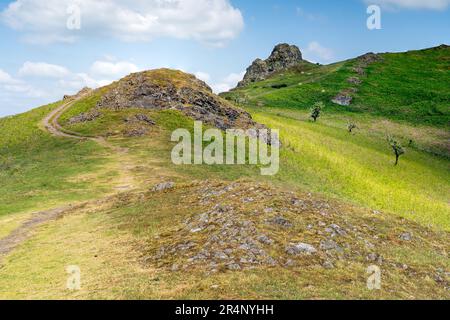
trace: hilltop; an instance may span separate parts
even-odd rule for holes
[[[15,298],[172,299],[176,298],[227,299],[323,299],[442,298],[448,296],[450,279],[449,248],[450,213],[448,205],[449,174],[447,157],[435,154],[443,150],[439,142],[445,134],[439,125],[420,127],[361,112],[344,111],[330,100],[351,84],[347,80],[363,68],[359,94],[372,75],[371,68],[390,60],[387,54],[362,67],[372,54],[332,66],[320,66],[301,61],[294,65],[284,64],[262,81],[249,84],[224,95],[227,99],[214,95],[205,83],[181,71],[161,69],[132,74],[108,86],[94,90],[84,89],[78,94],[20,115],[0,120],[0,265],[0,297]],[[257,166],[176,165],[171,162],[171,133],[178,128],[192,130],[194,119],[220,129],[264,126],[281,130],[280,173],[273,177],[262,177]],[[416,133],[415,145],[408,148],[398,167],[394,167],[392,152],[383,137],[387,129],[404,140]],[[73,292],[64,289],[67,279],[66,266],[76,264],[82,269],[82,290]],[[371,265],[382,269],[382,290],[370,291],[367,286],[368,269]],[[328,106],[318,123],[309,122],[309,104],[320,97]],[[361,128],[354,134],[347,133],[346,124],[350,118]],[[437,56],[443,56],[443,49],[430,50]],[[438,95],[444,96],[446,88],[435,88]],[[359,99],[356,95],[348,108],[353,108]]]
[[[308,110],[316,101],[323,101],[330,112],[344,113],[349,112],[376,116],[412,124],[442,127],[448,127],[450,123],[450,88],[448,80],[450,76],[450,46],[442,45],[434,48],[398,53],[367,54],[357,58],[324,66],[309,64],[302,62],[281,69],[255,82],[245,82],[229,93],[222,96],[234,101],[241,99],[247,100],[247,105],[260,106],[269,106],[273,108],[288,108],[298,110]]]

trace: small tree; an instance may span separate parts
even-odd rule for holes
[[[347,128],[349,132],[349,133],[353,133],[353,129],[354,130],[358,128],[356,124],[352,122],[349,122]]]
[[[320,117],[321,113],[325,106],[324,106],[323,102],[316,102],[311,109],[311,118],[316,122],[319,117]]]
[[[390,145],[393,150],[396,157],[395,167],[396,166],[398,165],[400,156],[404,155],[405,153],[405,151],[403,147],[400,142],[391,137],[389,137],[388,140]]]

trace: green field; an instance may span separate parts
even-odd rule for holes
[[[273,177],[263,177],[256,166],[176,166],[170,161],[171,132],[178,128],[192,129],[193,121],[178,111],[133,109],[119,110],[102,109],[100,117],[92,121],[70,125],[69,119],[95,107],[107,87],[78,101],[61,116],[59,122],[67,130],[91,137],[103,137],[96,140],[53,137],[41,126],[42,119],[62,102],[36,109],[21,115],[0,119],[0,239],[6,237],[30,217],[31,212],[87,201],[63,216],[36,229],[31,237],[0,261],[0,298],[189,299],[349,299],[407,299],[448,298],[448,279],[438,281],[449,268],[450,196],[449,107],[450,87],[449,48],[440,48],[399,54],[385,54],[382,61],[370,65],[350,107],[337,106],[329,102],[339,91],[348,87],[347,78],[354,75],[355,60],[324,66],[304,64],[258,83],[222,95],[251,113],[256,121],[280,130],[282,143],[280,173]],[[318,249],[326,238],[325,227],[333,223],[347,227],[347,235],[334,239],[342,244],[344,255],[333,256],[334,268],[325,270],[320,261],[301,256],[296,267],[287,267],[283,264],[240,271],[226,271],[210,274],[196,267],[175,273],[148,259],[164,244],[177,245],[186,220],[213,209],[216,204],[234,206],[237,220],[250,221],[279,244],[274,254],[285,254],[285,246],[292,241],[313,243]],[[129,124],[124,119],[137,113],[146,115],[157,123],[145,136],[132,138],[124,135]],[[83,273],[83,289],[72,293],[65,289],[66,265],[79,265]],[[383,272],[383,290],[370,292],[366,286],[367,265],[380,262]],[[398,166],[394,166],[395,158],[387,139],[388,135],[394,137],[407,149]],[[287,217],[293,224],[292,229],[277,229],[266,222],[275,215]],[[316,123],[309,118],[309,108],[317,101],[323,101],[326,107]],[[176,182],[175,189],[157,193],[151,191],[156,184],[168,181]],[[312,204],[307,209],[296,212],[292,201],[293,197]],[[201,201],[213,188],[217,197],[210,203]],[[195,239],[201,248],[209,234],[199,234]],[[349,122],[355,123],[359,128],[350,134],[346,129]],[[406,232],[412,235],[412,241],[404,241],[399,237]],[[371,253],[382,259],[375,262],[366,259]],[[223,189],[231,193],[220,198]],[[168,263],[174,263],[176,259],[168,256]]]

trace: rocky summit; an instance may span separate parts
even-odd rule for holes
[[[160,110],[165,110],[169,109],[178,110],[197,121],[201,121],[222,130],[233,128],[247,129],[251,128],[262,129],[263,127],[252,120],[250,114],[233,106],[225,100],[215,95],[207,84],[194,76],[180,71],[167,69],[160,69],[131,74],[107,87],[96,107],[97,110],[106,109],[121,110],[129,108],[138,108]]]
[[[278,44],[273,50],[269,58],[265,60],[257,59],[253,62],[251,66],[248,68],[243,80],[238,84],[238,87],[241,87],[253,82],[261,81],[266,79],[267,77],[276,72],[281,71],[294,66],[303,61],[302,57],[302,53],[298,47],[294,45],[284,44]]]

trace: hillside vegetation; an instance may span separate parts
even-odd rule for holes
[[[53,137],[40,125],[43,118],[61,103],[36,109],[23,115],[0,120],[2,162],[4,210],[0,220],[0,298],[179,299],[317,299],[448,298],[450,285],[449,239],[450,215],[448,192],[450,185],[449,161],[445,151],[448,134],[444,123],[434,114],[424,121],[390,114],[387,99],[375,109],[358,109],[358,95],[350,107],[335,106],[329,102],[339,91],[345,88],[355,62],[349,61],[328,66],[305,63],[271,78],[223,95],[229,102],[213,95],[204,84],[181,72],[164,69],[135,75],[76,99],[57,120],[66,132],[74,132],[87,138]],[[273,177],[262,177],[257,167],[246,165],[238,166],[174,165],[170,159],[172,131],[179,128],[193,129],[193,119],[205,119],[211,126],[246,125],[252,122],[249,112],[257,122],[281,130],[282,141],[280,173]],[[53,205],[74,204],[62,216],[39,227],[13,251],[1,257],[1,240],[30,219],[30,210],[41,210]],[[79,292],[65,289],[67,265],[78,265],[82,272],[82,287]],[[367,268],[370,264],[379,266],[383,273],[381,290],[370,291],[367,286]],[[408,148],[398,167],[386,138],[387,133],[400,139]],[[315,124],[309,118],[309,108],[317,101],[325,102],[325,110]],[[364,86],[370,85],[371,74],[391,58],[385,54],[382,62],[372,64],[358,93],[365,96]],[[143,101],[151,101],[162,92],[161,104],[138,108]],[[435,101],[440,107],[448,88],[435,88],[440,98]],[[351,135],[347,130],[348,121],[358,123],[358,129]],[[402,92],[396,87],[392,100],[399,104]],[[223,117],[231,115],[244,119],[234,123]],[[199,110],[195,104],[201,102],[208,108]]]
[[[296,67],[279,73],[264,81],[258,82],[235,90],[223,95],[230,99],[241,98],[248,101],[250,105],[264,105],[272,107],[308,110],[315,101],[325,101],[328,112],[349,112],[372,115],[418,125],[426,125],[449,128],[450,122],[450,47],[444,46],[426,50],[395,53],[381,54],[381,60],[367,66],[365,74],[360,77],[362,81],[354,95],[354,102],[346,108],[330,102],[340,91],[352,86],[347,80],[356,75],[353,69],[357,66],[358,58],[327,66],[308,66],[304,68]]]

